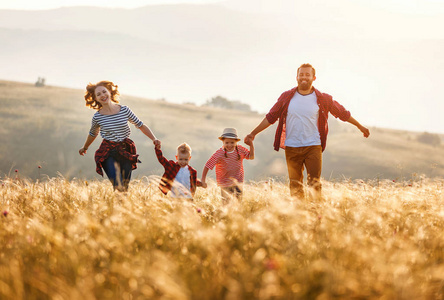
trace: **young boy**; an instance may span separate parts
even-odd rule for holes
[[[165,172],[162,177],[159,187],[162,192],[166,195],[170,191],[170,196],[174,198],[192,199],[195,193],[197,186],[202,186],[201,182],[197,178],[197,171],[188,164],[191,158],[191,148],[187,143],[183,143],[177,147],[176,161],[168,160],[163,156],[160,145],[156,145],[155,150],[157,158],[164,168]]]

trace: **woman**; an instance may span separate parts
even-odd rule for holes
[[[118,104],[118,86],[109,81],[101,81],[95,84],[89,84],[86,88],[85,98],[86,106],[98,110],[93,116],[91,128],[88,136],[83,147],[79,150],[79,154],[83,156],[97,136],[100,130],[103,140],[99,148],[95,153],[96,169],[97,173],[103,176],[102,167],[105,172],[112,183],[115,190],[127,192],[132,170],[137,169],[138,156],[134,142],[129,137],[131,132],[128,121],[133,124],[152,140],[155,146],[162,144],[154,135],[150,129],[133,113],[129,107]]]

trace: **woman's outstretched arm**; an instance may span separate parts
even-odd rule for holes
[[[161,141],[156,138],[154,134],[149,127],[144,124],[138,128],[149,138],[154,142],[152,143],[156,146],[160,146],[161,145]]]
[[[79,154],[83,156],[86,154],[89,147],[92,144],[96,137],[88,134],[88,135],[83,147],[80,149],[79,150]]]

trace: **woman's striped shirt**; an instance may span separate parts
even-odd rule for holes
[[[244,177],[243,160],[245,159],[249,159],[250,155],[250,151],[246,148],[240,145],[237,145],[238,151],[227,152],[222,148],[216,151],[205,164],[206,167],[211,170],[216,166],[216,179],[218,186],[223,187],[228,187],[235,186],[244,182]],[[225,152],[228,155],[225,158]]]
[[[100,131],[101,138],[111,141],[116,142],[120,142],[129,137],[131,132],[128,121],[133,124],[139,129],[143,124],[131,110],[129,107],[122,105],[119,112],[115,114],[111,115],[103,115],[98,112],[95,113],[92,119],[92,123],[89,135],[96,137]]]

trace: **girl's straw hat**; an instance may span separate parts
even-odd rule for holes
[[[240,141],[239,137],[238,139],[237,130],[234,128],[225,128],[223,131],[222,135],[218,138],[221,140],[223,140],[225,138],[236,139],[234,140]]]

